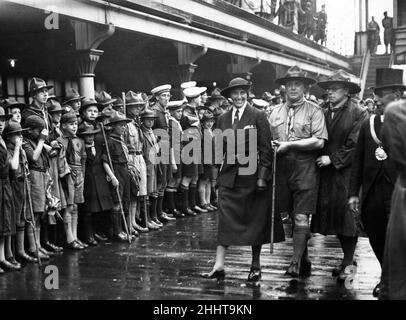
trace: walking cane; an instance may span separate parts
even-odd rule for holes
[[[123,207],[122,202],[119,191],[119,186],[115,187],[115,188],[119,202],[120,211],[124,224],[125,230],[127,234],[129,243],[131,244],[131,238],[125,216]],[[110,167],[114,175],[114,169],[113,167],[109,149],[105,132],[104,126],[102,122],[100,122],[101,129],[103,136],[104,141],[106,148],[109,164]]]
[[[276,179],[276,163],[277,155],[276,148],[274,148],[273,158],[272,171],[272,198],[271,217],[271,236],[270,253],[273,254],[274,250],[274,228],[275,208],[275,199]]]
[[[24,188],[24,194],[27,194],[28,198],[30,217],[31,215],[31,221],[29,221],[29,223],[33,229],[35,246],[37,255],[39,268],[43,267],[42,266],[41,260],[39,254],[39,249],[37,239],[35,224],[35,220],[33,212],[31,194],[30,196],[30,191],[28,187],[29,186],[29,182],[26,175],[25,168],[23,168]],[[25,204],[24,206],[24,213],[25,211]]]

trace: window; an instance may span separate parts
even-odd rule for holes
[[[7,80],[7,94],[8,98],[13,98],[18,101],[21,102],[25,103],[25,93],[24,86],[25,88],[24,79],[21,77],[8,77]]]

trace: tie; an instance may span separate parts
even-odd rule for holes
[[[288,124],[286,130],[287,131],[286,134],[288,138],[291,131],[293,131],[294,122],[293,120],[295,112],[294,107],[289,107],[288,116]]]
[[[238,126],[239,122],[239,109],[236,109],[235,116],[234,114],[233,126],[233,130],[236,130]]]

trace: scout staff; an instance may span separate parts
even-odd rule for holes
[[[316,82],[297,66],[293,66],[289,69],[284,77],[276,80],[276,84],[286,86],[286,102],[276,107],[272,112],[269,118],[272,131],[272,137],[277,148],[278,157],[276,179],[276,207],[278,212],[289,212],[294,223],[293,232],[293,254],[291,263],[285,274],[295,277],[310,274],[311,264],[307,254],[307,243],[310,238],[309,218],[316,212],[317,199],[319,184],[319,171],[316,166],[316,160],[328,137],[323,111],[315,104],[307,101],[304,96],[310,85]]]
[[[359,106],[355,100],[351,99],[351,95],[358,94],[361,90],[358,84],[351,81],[349,76],[344,70],[338,70],[334,74],[318,84],[322,88],[328,92],[330,104],[325,110],[325,116],[329,139],[322,150],[321,155],[316,162],[320,170],[321,175],[317,209],[317,213],[312,220],[312,232],[327,235],[336,235],[339,239],[344,256],[342,262],[333,272],[339,282],[344,282],[350,272],[345,269],[354,264],[354,254],[358,237],[361,231],[353,214],[348,208],[347,204],[349,184],[354,154],[358,139],[359,131],[364,120],[368,117],[368,113]]]

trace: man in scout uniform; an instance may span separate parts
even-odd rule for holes
[[[291,262],[286,274],[296,278],[301,274],[309,274],[311,265],[307,255],[307,243],[310,238],[309,218],[316,210],[319,182],[319,172],[316,166],[316,160],[328,137],[324,114],[322,110],[315,104],[306,100],[304,96],[310,85],[316,82],[297,66],[293,66],[289,69],[284,77],[276,80],[276,84],[286,86],[286,102],[276,107],[272,112],[269,118],[274,142],[278,155],[276,181],[276,207],[279,212],[289,212],[294,222],[293,235],[293,254]]]
[[[169,121],[168,117],[167,106],[171,96],[170,92],[172,87],[171,85],[167,84],[156,87],[150,91],[155,98],[156,102],[151,109],[154,110],[157,117],[154,122],[153,130],[156,132],[158,142],[160,147],[159,156],[160,160],[158,164],[158,174],[157,179],[158,189],[157,210],[157,214],[160,221],[167,222],[175,219],[168,216],[163,210],[163,202],[165,190],[169,179],[171,175],[170,158],[170,148],[169,129]],[[162,135],[158,134],[160,130],[163,130]]]
[[[113,98],[112,99],[111,95],[104,91],[99,92],[101,93],[96,93],[96,97],[95,98],[98,103],[102,106],[102,109],[113,109],[113,104],[118,100]]]
[[[172,176],[169,181],[166,190],[167,206],[168,214],[172,214],[176,218],[184,217],[184,214],[177,210],[176,203],[176,196],[181,180],[182,176],[181,155],[181,142],[182,128],[180,122],[182,115],[183,108],[186,103],[184,100],[179,100],[177,101],[170,101],[168,104],[168,109],[170,113],[169,120],[169,126],[171,142],[172,171]]]
[[[403,84],[403,70],[388,69],[377,69],[376,74],[376,87],[374,88],[375,98],[377,102],[377,115],[371,115],[370,119],[365,120],[361,128],[354,158],[354,164],[350,182],[349,199],[349,204],[352,209],[357,211],[361,208],[361,219],[372,248],[382,268],[383,265],[386,232],[390,211],[392,194],[396,180],[396,170],[393,161],[382,142],[381,129],[384,122],[383,112],[391,102],[400,100],[401,97],[406,88]],[[380,284],[378,284],[373,291],[373,296],[378,296],[380,289]]]
[[[25,121],[29,116],[34,115],[40,116],[44,120],[45,124],[45,129],[49,131],[49,124],[50,122],[46,108],[46,104],[48,100],[49,93],[48,92],[49,88],[50,89],[54,87],[50,85],[47,85],[45,81],[39,78],[33,77],[30,82],[30,89],[29,93],[33,100],[32,104],[30,105],[22,111],[22,126],[25,127]]]
[[[143,201],[146,201],[147,192],[146,188],[147,184],[146,169],[146,165],[143,156],[143,140],[138,117],[141,111],[145,107],[146,102],[143,98],[142,94],[130,91],[125,95],[126,103],[126,114],[128,118],[132,120],[132,121],[128,123],[124,136],[124,140],[128,148],[129,156],[129,166],[133,166],[134,169],[137,170],[139,177],[139,182],[138,189],[131,187],[131,197],[129,207],[129,217],[130,215],[129,223],[130,229],[133,229],[137,232],[143,233],[148,232],[148,228],[140,226],[137,222],[137,217],[139,219],[137,212],[140,212],[137,207],[142,208],[136,205],[142,205],[145,209]]]
[[[84,97],[85,96],[81,96],[77,90],[73,88],[69,88],[71,89],[67,90],[65,100],[62,104],[67,106],[69,107],[67,111],[73,110],[76,113],[78,113],[80,108],[81,108],[81,101]]]

